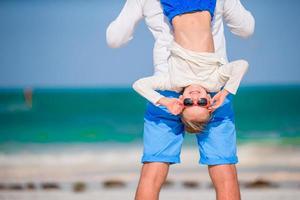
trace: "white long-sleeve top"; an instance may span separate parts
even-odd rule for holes
[[[151,32],[154,37],[155,41],[154,45],[153,52],[154,74],[159,74],[164,73],[168,71],[167,60],[170,54],[168,47],[173,40],[173,37],[167,18],[164,16],[162,8],[159,0],[127,0],[122,10],[119,15],[107,28],[106,37],[108,45],[113,48],[117,48],[129,42],[133,37],[134,31],[136,26],[140,20],[145,19],[146,24],[148,28]]]
[[[144,18],[149,29],[152,33],[155,39],[153,54],[154,70],[154,74],[157,75],[164,73],[168,73],[168,66],[167,61],[170,55],[170,51],[167,48],[173,40],[170,27],[167,20],[163,14],[162,8],[159,0],[127,0],[119,16],[111,23],[107,29],[106,37],[108,45],[113,48],[117,48],[129,42],[133,37],[135,28],[139,21]],[[255,21],[251,13],[245,9],[239,0],[217,0],[214,18],[212,22],[212,35],[213,33],[215,52],[227,61],[226,48],[226,43],[224,33],[223,20],[232,33],[238,36],[245,38],[253,34],[254,31]]]
[[[229,93],[235,94],[243,77],[247,70],[249,64],[244,60],[239,60],[225,64],[227,62],[214,53],[201,53],[188,50],[183,48],[174,41],[170,48],[171,54],[169,61],[169,72],[161,75],[156,75],[139,79],[133,84],[133,88],[140,94],[154,104],[156,104],[163,96],[155,90],[170,90],[180,92],[183,88],[193,84],[201,85],[203,87],[209,92],[218,92],[224,87]]]

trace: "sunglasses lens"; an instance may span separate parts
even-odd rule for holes
[[[192,106],[193,104],[193,102],[191,98],[186,98],[185,100],[184,98],[183,104],[186,106]]]
[[[198,105],[201,106],[205,106],[209,103],[208,102],[206,98],[200,98],[198,102]]]

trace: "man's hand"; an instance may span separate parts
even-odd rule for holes
[[[212,104],[211,108],[212,112],[216,110],[216,109],[222,105],[226,97],[229,93],[227,90],[222,90],[218,92],[211,100],[211,106]]]
[[[184,107],[182,103],[179,99],[175,98],[170,98],[164,97],[160,99],[157,103],[166,107],[167,107],[167,108],[171,114],[176,115],[180,114],[182,111]]]

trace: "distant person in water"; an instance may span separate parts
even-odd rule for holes
[[[159,199],[159,192],[167,176],[170,164],[180,163],[180,153],[184,135],[184,126],[179,116],[172,115],[164,106],[157,106],[148,102],[144,120],[144,150],[142,158],[143,165],[139,182],[135,198],[137,200],[155,200]],[[235,165],[238,161],[236,153],[236,132],[234,124],[234,114],[231,101],[231,95],[227,95],[222,105],[215,111],[202,134],[196,134],[199,148],[200,158],[199,163],[207,165],[211,179],[216,191],[217,200],[236,200],[240,199],[239,188]],[[164,18],[161,6],[159,0],[127,0],[126,3],[118,17],[111,23],[107,30],[107,41],[110,46],[115,48],[119,47],[128,42],[133,38],[134,29],[141,19],[145,19],[146,24],[153,35],[155,39],[154,52],[154,57],[155,75],[168,73],[168,59],[170,52],[168,48],[172,41],[171,30],[166,19]],[[250,12],[245,9],[239,0],[218,0],[216,6],[212,23],[212,30],[215,53],[217,54],[227,62],[226,49],[223,22],[228,26],[231,32],[241,37],[247,37],[253,34],[254,28],[254,19]],[[193,16],[193,12],[181,16],[187,20],[179,20],[187,31],[193,27],[193,23],[199,24],[197,14]],[[180,93],[173,91],[157,91],[164,96],[171,98],[178,98]],[[205,52],[205,50],[193,49],[201,45],[198,42],[191,48],[180,42],[176,41],[183,48],[198,51]],[[181,33],[184,39],[187,33],[183,30],[176,33]],[[198,33],[195,33],[187,37],[198,37]],[[185,1],[186,2],[199,3],[202,1]],[[179,27],[174,24],[172,19],[173,27]]]
[[[26,103],[27,107],[32,108],[32,101],[33,89],[29,87],[27,89],[26,87],[23,91],[25,103]]]

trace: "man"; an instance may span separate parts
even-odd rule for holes
[[[135,198],[137,200],[148,200],[158,199],[160,190],[168,174],[169,165],[180,162],[180,157],[181,146],[184,136],[183,126],[179,117],[170,114],[165,107],[159,107],[149,103],[145,114],[144,135],[144,154],[142,159],[143,165],[140,179]],[[199,163],[208,165],[208,170],[216,191],[217,200],[236,200],[240,199],[240,194],[235,165],[237,163],[236,148],[236,135],[234,123],[234,115],[231,102],[232,97],[228,96],[223,104],[214,114],[204,131],[196,136],[198,142],[201,158]],[[156,40],[154,55],[155,73],[165,73],[167,69],[167,61],[162,59],[157,63],[159,56],[168,57],[168,50],[165,46],[170,39],[168,35],[170,29],[166,26],[166,20],[162,18],[162,10],[157,0],[127,0],[126,4],[118,18],[109,27],[107,33],[107,39],[110,46],[118,47],[127,42],[132,38],[134,28],[138,21],[144,17],[149,28],[153,34]],[[251,14],[242,5],[239,0],[218,0],[214,14],[214,18],[212,24],[212,29],[215,51],[221,57],[227,59],[226,53],[223,20],[229,28],[232,33],[242,37],[248,37],[254,32],[254,20]],[[165,91],[161,94],[168,97],[178,97],[180,94],[170,91]],[[160,52],[155,49],[160,49]]]

